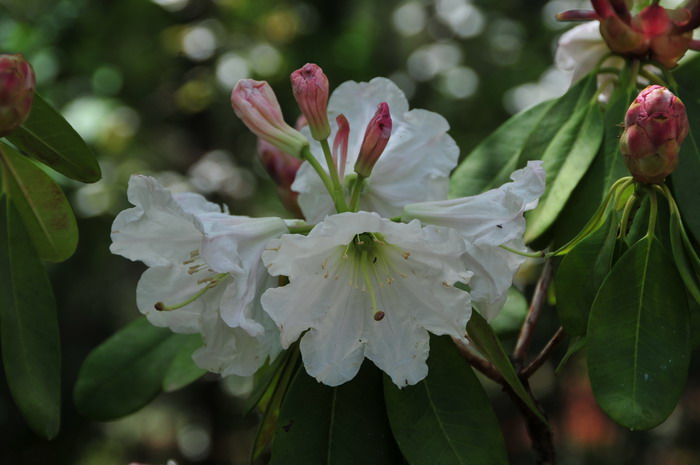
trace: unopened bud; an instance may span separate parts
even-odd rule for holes
[[[295,179],[298,170],[302,163],[302,161],[283,152],[274,146],[262,139],[258,139],[258,152],[260,160],[263,166],[278,187],[278,194],[285,208],[299,217],[301,217],[301,211],[297,201],[298,193],[291,190],[291,186]]]
[[[689,131],[685,107],[681,100],[663,86],[653,85],[643,89],[628,109],[625,118],[625,129],[620,140],[620,148],[627,168],[637,181],[650,184],[658,184],[677,168],[679,148]]]
[[[308,63],[291,74],[291,81],[293,90],[293,94],[301,110],[307,121],[313,138],[320,141],[327,139],[330,134],[330,127],[327,116],[327,109],[329,90],[329,85],[328,80],[321,68],[312,63]]]
[[[15,55],[0,55],[0,137],[8,134],[21,125],[26,119],[30,113],[35,87],[35,75],[30,65],[20,53]]]
[[[355,172],[360,176],[365,177],[369,177],[374,166],[388,144],[392,129],[392,122],[387,102],[383,102],[378,105],[377,111],[367,126],[366,130],[359,154],[354,167]]]
[[[291,127],[284,121],[280,107],[274,93],[268,83],[264,81],[257,81],[250,79],[243,79],[238,82],[232,91],[231,102],[236,114],[255,135],[290,155],[300,157],[303,149],[308,145],[308,140],[299,132]]]

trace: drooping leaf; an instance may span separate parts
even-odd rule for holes
[[[181,346],[175,355],[163,378],[162,388],[164,392],[171,392],[182,388],[192,383],[202,377],[207,371],[197,366],[192,359],[193,352],[202,346],[202,337],[198,334],[192,334],[181,337]]]
[[[680,214],[677,208],[672,207],[670,220],[669,235],[672,255],[678,271],[689,293],[696,302],[700,305],[700,259],[697,254],[685,231]]]
[[[451,176],[450,189],[450,197],[459,197],[475,195],[485,191],[499,186],[508,181],[512,172],[517,169],[521,151],[523,146],[537,126],[538,122],[551,108],[554,101],[550,100],[539,104],[510,118],[468,154],[464,161],[459,165]]]
[[[5,137],[25,153],[50,167],[69,178],[88,183],[97,182],[101,177],[101,171],[96,159],[84,141],[62,116],[37,94],[34,94],[31,112],[25,123],[10,134]]]
[[[679,95],[686,107],[688,119],[691,122],[688,135],[682,144],[678,156],[679,161],[677,169],[670,176],[674,197],[682,214],[683,219],[690,233],[696,240],[700,240],[700,217],[697,213],[697,207],[700,203],[700,188],[698,188],[698,173],[700,173],[700,127],[697,123],[700,119],[700,103],[688,95],[685,89],[679,89]]]
[[[45,173],[32,162],[5,144],[0,144],[0,157],[6,185],[5,189],[16,208],[39,255],[44,261],[59,262],[65,260],[73,254],[77,246],[78,232],[76,221],[71,207],[59,186]]]
[[[35,432],[46,439],[51,439],[58,433],[60,425],[60,367],[61,361],[58,322],[52,289],[42,264],[16,209],[4,195],[0,201],[0,321],[3,364],[8,384],[13,397],[26,421]]]
[[[354,379],[337,387],[330,387],[319,383],[302,369],[298,370],[283,403],[272,445],[272,457],[269,465],[306,465],[310,464],[339,465],[367,464],[389,465],[402,463],[401,455],[392,436],[387,417],[382,388],[382,373],[367,361]]]
[[[561,323],[568,335],[572,337],[585,335],[590,310],[598,290],[612,267],[615,245],[619,222],[619,213],[612,207],[608,213],[605,224],[576,245],[563,259],[557,271],[555,279],[555,287],[557,295],[557,311]]]
[[[545,423],[548,423],[539,410],[535,405],[531,396],[525,388],[519,378],[507,354],[503,348],[498,337],[484,318],[477,311],[473,311],[467,326],[467,332],[470,339],[482,353],[498,370],[519,398]]]
[[[567,365],[572,356],[577,353],[586,346],[586,342],[585,337],[575,337],[577,338],[572,338],[567,348],[567,350],[557,366],[555,370],[555,374],[559,374],[562,369]]]
[[[180,348],[188,339],[188,335],[174,334],[168,329],[156,327],[150,324],[144,317],[132,323],[112,336],[90,353],[81,367],[74,390],[74,401],[79,412],[90,419],[102,421],[111,420],[133,413],[149,403],[161,390],[164,378]]]
[[[598,403],[609,416],[617,422],[632,429],[649,429],[661,423],[670,415],[677,403],[686,379],[690,354],[688,309],[685,291],[674,265],[657,239],[652,237],[645,237],[633,245],[616,263],[601,287],[592,307],[587,334],[588,371],[593,391]]]
[[[399,389],[386,376],[384,384],[385,397],[392,431],[402,453],[411,465],[433,464],[452,465],[478,464],[483,465],[508,464],[504,442],[499,425],[484,390],[470,367],[459,355],[450,337],[430,337],[429,373],[427,378],[415,385]]]
[[[592,97],[578,105],[573,113],[549,142],[541,157],[546,175],[546,189],[537,208],[529,212],[525,237],[526,242],[531,243],[541,237],[557,219],[573,191],[590,166],[599,150],[604,135],[603,113],[597,101]],[[592,81],[582,94],[582,98],[591,92]]]

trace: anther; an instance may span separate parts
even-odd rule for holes
[[[164,311],[165,309],[165,304],[162,302],[157,302],[154,306],[154,308],[158,311]]]
[[[385,313],[382,311],[377,311],[374,315],[374,320],[376,321],[380,321],[385,317]]]

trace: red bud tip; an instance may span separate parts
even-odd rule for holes
[[[327,116],[327,109],[329,90],[329,84],[328,79],[320,67],[310,62],[290,75],[294,96],[301,110],[307,121],[311,131],[312,137],[317,140],[326,140],[330,134],[330,128]]]
[[[8,134],[24,123],[30,112],[35,90],[35,75],[30,65],[21,54],[9,55],[0,55],[0,137]]]
[[[392,122],[388,104],[383,102],[378,105],[377,111],[367,126],[365,134],[354,169],[357,174],[364,177],[369,177],[374,166],[383,152],[389,141],[392,129]]]

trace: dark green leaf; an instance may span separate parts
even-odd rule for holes
[[[613,93],[604,118],[604,133],[603,142],[598,153],[590,167],[575,189],[556,223],[554,242],[556,247],[567,242],[577,234],[594,214],[599,204],[603,201],[612,185],[619,179],[625,176],[629,176],[619,149],[619,139],[621,132],[620,124],[632,97],[631,91],[620,88]]]
[[[672,207],[670,221],[669,236],[672,254],[679,273],[690,295],[700,304],[700,259],[685,232],[678,209]]]
[[[546,101],[535,106],[510,118],[494,132],[469,153],[463,162],[459,165],[451,176],[450,189],[450,197],[458,197],[475,195],[487,190],[498,187],[508,181],[513,171],[517,169],[521,151],[523,146],[535,129],[540,120],[551,108],[554,101]]]
[[[5,144],[0,143],[0,156],[4,173],[5,189],[20,215],[39,255],[44,261],[59,262],[65,260],[73,254],[77,246],[78,238],[78,229],[71,207],[60,188],[52,179],[31,161]]]
[[[507,299],[503,307],[496,317],[492,320],[490,324],[494,331],[500,335],[517,333],[520,329],[528,311],[528,304],[527,300],[522,293],[512,286],[508,291]]]
[[[47,439],[53,438],[58,432],[60,425],[60,351],[59,332],[54,298],[49,280],[16,209],[4,196],[0,202],[0,317],[3,362],[8,383],[13,397],[27,422],[36,433]]]
[[[543,422],[547,423],[545,419],[535,405],[532,398],[521,382],[508,356],[502,346],[497,336],[493,330],[483,317],[477,311],[473,311],[467,326],[467,331],[470,339],[482,353],[498,370],[516,394]]]
[[[171,392],[182,388],[192,383],[202,377],[207,371],[197,366],[192,359],[192,353],[203,345],[200,334],[182,335],[181,347],[178,350],[163,378],[162,389],[166,392]]]
[[[583,101],[549,142],[541,157],[546,175],[546,189],[537,208],[529,212],[525,239],[529,244],[541,237],[556,220],[571,194],[592,163],[602,143],[604,128],[602,111],[597,101],[590,98]],[[591,91],[587,88],[582,97]]]
[[[697,79],[700,74],[700,55],[696,54],[694,56],[686,60],[684,60],[682,64],[674,70],[673,75],[679,86],[691,95],[697,99],[700,98],[700,90],[697,86]]]
[[[26,122],[12,133],[5,137],[25,153],[50,167],[69,178],[89,183],[98,181],[101,177],[101,171],[96,159],[89,148],[78,134],[62,116],[37,94],[35,94],[30,115]]]
[[[187,342],[188,335],[173,334],[169,329],[156,327],[150,324],[145,318],[140,318],[112,336],[90,353],[81,367],[74,390],[74,399],[79,412],[89,418],[102,421],[115,419],[134,412],[146,405],[161,391],[164,377],[181,346]]]
[[[469,366],[459,355],[450,337],[430,337],[429,376],[418,384],[399,390],[387,376],[384,383],[386,403],[392,430],[400,449],[411,465],[435,464],[448,465],[463,465],[470,464],[487,465],[508,463],[504,442],[499,425],[484,390]]]
[[[648,429],[660,424],[670,415],[677,403],[686,379],[689,360],[689,324],[686,294],[675,267],[656,238],[645,237],[636,243],[619,259],[602,285],[594,302],[589,321],[587,339],[588,369],[594,394],[602,409],[618,423],[633,429]]]
[[[382,387],[382,373],[367,361],[354,379],[337,387],[330,387],[319,383],[302,369],[298,370],[284,400],[272,445],[272,458],[269,465],[350,465],[359,464],[368,465],[401,464],[401,456],[393,439],[386,415]]]
[[[612,208],[608,212],[605,224],[576,245],[564,258],[557,271],[555,281],[555,287],[557,295],[557,310],[560,321],[569,336],[573,337],[585,335],[590,310],[598,290],[611,269],[619,221],[619,213]]]
[[[700,125],[696,123],[700,120],[700,104],[685,93],[685,89],[681,89],[679,95],[685,104],[688,118],[691,123],[689,133],[682,145],[678,155],[679,163],[676,170],[670,177],[675,198],[684,220],[691,234],[696,240],[700,240],[700,217],[697,213],[697,207],[700,203],[699,175],[700,171]]]

